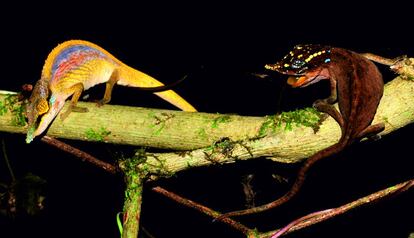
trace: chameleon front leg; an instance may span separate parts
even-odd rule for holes
[[[323,100],[327,103],[331,105],[334,104],[337,100],[337,81],[332,75],[329,80],[330,82],[330,95],[327,99]]]
[[[333,105],[337,100],[337,80],[332,77],[330,79],[330,87],[331,93],[329,97],[325,99],[316,100],[313,104],[313,107],[319,111],[323,113],[326,113],[335,119],[335,120],[339,125],[341,128],[343,134],[344,130],[344,121],[341,114],[339,112]]]
[[[313,103],[313,107],[319,111],[319,112],[326,113],[332,117],[339,125],[343,135],[344,133],[344,128],[345,130],[344,122],[343,118],[339,111],[331,104],[327,103],[323,100],[318,100]]]
[[[97,106],[102,106],[110,102],[113,88],[119,79],[119,75],[117,69],[116,71],[115,69],[110,78],[106,83],[106,86],[104,96],[102,99],[97,101]]]
[[[82,93],[84,88],[82,83],[78,83],[66,90],[69,94],[72,94],[71,102],[70,102],[69,106],[66,110],[66,111],[62,113],[60,117],[62,121],[63,120],[67,118],[67,117],[72,111],[77,112],[88,112],[88,109],[86,108],[76,106],[77,103]]]
[[[317,104],[323,103],[333,105],[337,100],[337,81],[332,75],[329,79],[330,83],[330,96],[327,98],[323,99],[319,99],[314,102],[313,106],[316,107],[316,103]]]

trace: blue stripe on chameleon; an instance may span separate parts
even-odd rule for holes
[[[53,106],[56,100],[56,99],[55,95],[51,95],[50,100],[49,98],[49,103],[50,105],[49,104],[50,107]]]
[[[106,56],[105,54],[98,50],[89,46],[81,45],[74,45],[72,46],[71,46],[62,50],[56,58],[52,66],[52,74],[53,76],[55,72],[62,61],[67,59],[68,58],[74,53],[81,51],[97,52],[101,57],[105,58]]]

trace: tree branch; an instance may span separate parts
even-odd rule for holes
[[[207,207],[197,203],[191,200],[184,198],[161,187],[157,186],[158,187],[153,187],[152,190],[169,198],[181,204],[194,209],[209,216],[213,218],[218,218],[223,214],[219,212],[213,210]],[[234,220],[230,218],[227,217],[220,220],[220,222],[222,222],[245,234],[246,236],[250,236],[251,234],[255,233],[255,231]]]
[[[95,157],[89,154],[70,145],[48,136],[44,136],[40,139],[45,143],[48,144],[68,153],[69,153],[82,160],[90,163],[108,172],[113,174],[117,173],[117,169],[115,166],[98,159]]]
[[[313,118],[318,114],[308,110],[286,113],[276,116],[256,117],[185,112],[107,105],[99,109],[93,103],[80,103],[81,106],[89,109],[89,113],[73,113],[63,122],[58,119],[51,125],[48,134],[56,137],[89,141],[95,141],[179,150],[193,150],[188,152],[147,154],[139,159],[126,160],[119,165],[126,176],[127,188],[124,209],[124,230],[123,237],[137,237],[139,226],[143,183],[151,173],[156,175],[151,178],[155,179],[162,175],[169,175],[192,167],[231,162],[260,157],[267,157],[275,161],[286,163],[297,162],[337,142],[340,135],[340,129],[336,122],[330,117],[319,122]],[[414,85],[412,80],[414,73],[414,59],[408,59],[398,65],[393,65],[391,69],[403,75],[396,78],[385,86],[384,95],[379,106],[373,123],[384,122],[386,126],[382,136],[413,122],[414,118]],[[19,133],[25,133],[25,128],[17,125],[21,118],[22,109],[11,104],[10,95],[0,95],[0,131]],[[287,227],[284,231],[292,231],[322,220],[373,200],[369,197],[341,207],[312,214]],[[214,217],[216,213],[203,207],[198,207],[193,204],[188,204]],[[93,159],[87,160],[114,173],[114,167],[96,163]],[[81,154],[69,147],[66,151],[85,157],[93,157],[86,154]],[[244,233],[252,234],[251,230],[237,223]],[[49,137],[45,136],[42,140],[53,144]],[[395,187],[385,191],[383,195],[393,192]]]
[[[167,149],[182,150],[189,150],[204,147],[209,145],[223,137],[229,137],[233,140],[239,140],[256,136],[259,129],[265,118],[261,117],[244,117],[236,115],[223,115],[212,113],[194,113],[178,111],[124,106],[112,105],[108,104],[98,108],[95,103],[83,102],[79,102],[80,107],[88,108],[89,113],[81,113],[73,112],[63,122],[58,115],[48,130],[47,135],[56,138],[62,138],[69,139],[141,146]],[[16,125],[12,123],[14,115],[9,111],[0,116],[0,131],[16,133],[26,133],[26,128]],[[9,95],[0,94],[0,102],[3,102]],[[64,112],[69,103],[67,102],[63,110]]]
[[[267,157],[275,161],[286,163],[298,162],[322,149],[334,144],[339,139],[340,133],[339,127],[333,119],[329,117],[321,123],[315,134],[315,124],[309,123],[305,118],[314,116],[311,112],[303,111],[291,114],[283,114],[278,116],[254,117],[231,115],[186,112],[108,105],[98,109],[93,103],[81,103],[80,106],[89,108],[89,113],[73,113],[63,122],[57,118],[50,128],[47,134],[57,137],[81,140],[97,141],[182,150],[196,149],[190,152],[182,153],[159,153],[148,157],[146,163],[142,164],[151,173],[170,175],[179,171],[198,166],[210,165],[216,163],[226,163],[260,157]],[[403,75],[386,84],[383,96],[373,123],[385,122],[385,129],[380,135],[385,135],[414,121],[414,83],[411,79],[414,74],[414,59],[411,58],[392,68]],[[14,115],[8,111],[0,117],[0,131],[24,133],[25,127],[13,125]],[[5,96],[0,96],[0,102],[4,101]]]
[[[123,221],[122,238],[134,238],[138,237],[141,213],[141,212],[143,185],[146,178],[147,174],[135,171],[136,164],[140,162],[140,158],[132,158],[125,160],[120,163],[120,169],[124,172],[125,176],[124,176],[126,184],[123,212]]]

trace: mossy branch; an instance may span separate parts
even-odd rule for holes
[[[179,150],[193,150],[188,152],[152,154],[143,165],[147,172],[169,174],[196,166],[202,166],[217,163],[225,163],[264,156],[280,162],[289,163],[297,162],[334,143],[339,139],[340,133],[339,125],[329,116],[319,124],[317,112],[307,109],[286,113],[276,116],[256,117],[202,113],[192,113],[177,111],[109,105],[98,108],[94,103],[80,103],[82,107],[87,107],[90,113],[72,113],[63,123],[58,117],[48,131],[48,135],[60,138],[134,145]],[[384,94],[373,123],[384,122],[386,126],[381,135],[383,136],[414,121],[414,84],[412,80],[414,59],[407,59],[397,71],[402,75],[386,84]],[[10,110],[3,110],[0,104],[0,131],[19,133],[25,133],[25,128],[14,123],[16,115]],[[0,102],[4,102],[7,96],[0,96]]]
[[[137,157],[122,161],[120,164],[120,168],[121,168],[125,175],[126,186],[125,193],[123,213],[123,219],[122,238],[134,238],[138,237],[139,228],[141,213],[142,198],[143,186],[145,180],[146,174],[135,171],[135,168],[138,163],[140,163],[141,158]]]
[[[312,127],[300,125],[298,126],[293,126],[291,130],[286,129],[286,124],[282,125],[279,130],[272,131],[264,137],[259,138],[255,137],[239,141],[230,139],[226,146],[223,146],[223,142],[186,153],[163,153],[155,154],[147,160],[146,166],[150,168],[154,168],[154,173],[161,168],[166,175],[193,167],[210,165],[216,163],[226,163],[260,157],[267,157],[272,160],[284,163],[295,163],[307,158],[318,151],[331,145],[337,142],[340,136],[340,129],[337,123],[330,116],[319,125],[319,129],[315,132]],[[384,136],[414,121],[414,82],[400,77],[398,77],[386,84],[384,94],[378,109],[373,123],[385,122],[385,130],[379,135]],[[228,134],[221,137],[231,137]]]

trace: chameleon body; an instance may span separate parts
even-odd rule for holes
[[[380,132],[384,129],[384,124],[379,124],[371,125],[381,98],[383,94],[383,84],[382,75],[374,64],[364,56],[345,49],[316,45],[298,45],[281,60],[275,64],[266,65],[265,68],[276,71],[289,76],[288,83],[294,87],[305,87],[321,80],[329,80],[331,87],[331,95],[325,99],[318,100],[313,104],[316,109],[326,113],[333,117],[341,127],[341,137],[337,143],[318,152],[308,159],[299,171],[296,181],[288,192],[278,199],[270,203],[254,208],[232,212],[223,215],[223,217],[232,216],[245,215],[259,212],[279,206],[292,198],[300,189],[305,179],[306,174],[310,167],[317,161],[323,158],[336,154],[355,141],[368,136],[373,136]],[[336,101],[339,105],[339,112],[333,105]]]
[[[163,84],[150,76],[126,65],[102,48],[90,42],[79,40],[71,40],[60,44],[51,51],[46,60],[42,71],[41,78],[36,84],[34,88],[27,107],[26,114],[29,126],[26,142],[30,143],[34,137],[39,135],[44,132],[64,106],[66,100],[72,95],[71,103],[67,111],[62,114],[62,119],[66,118],[72,110],[83,111],[87,109],[75,107],[82,92],[98,84],[106,83],[106,89],[103,99],[98,102],[98,106],[110,102],[112,90],[115,84],[132,87],[137,87],[142,89],[158,91],[163,88]],[[172,90],[159,92],[155,94],[179,108],[185,111],[196,111],[196,109]],[[40,122],[37,124],[40,117]]]

